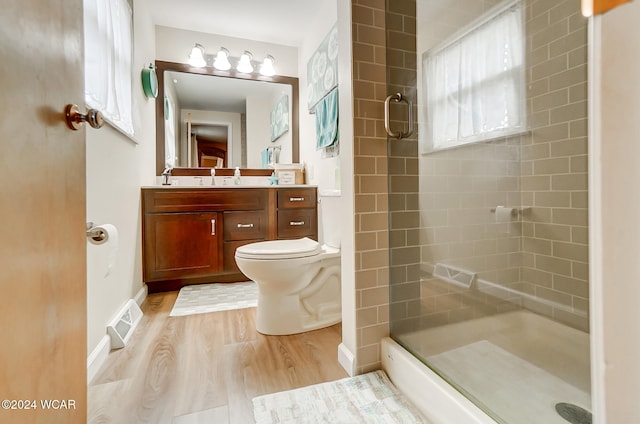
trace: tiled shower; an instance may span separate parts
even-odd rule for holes
[[[529,422],[510,415],[506,402],[552,420],[560,419],[552,404],[570,401],[587,411],[590,407],[589,350],[588,214],[587,205],[587,20],[580,13],[580,1],[521,0],[513,3],[522,14],[524,57],[524,103],[526,107],[526,127],[516,134],[440,150],[425,151],[423,137],[426,131],[424,61],[427,53],[473,21],[507,2],[466,0],[418,1],[386,1],[386,67],[387,95],[398,92],[413,100],[418,127],[411,137],[400,140],[388,140],[390,335],[499,422]],[[543,377],[532,380],[530,386],[549,395],[548,401],[531,406],[523,405],[535,395],[513,382],[513,378],[526,379],[538,371]],[[463,366],[446,367],[448,357],[464,363],[466,356],[483,358],[470,374],[456,375]],[[499,387],[509,387],[512,397],[502,399],[488,386],[479,388],[468,381],[500,381]],[[408,128],[407,109],[395,104],[390,121],[394,128]],[[492,369],[494,361],[517,367],[503,376],[477,374],[477,368]]]

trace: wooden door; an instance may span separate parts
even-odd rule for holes
[[[66,103],[76,103],[83,109],[83,39],[82,0],[5,0],[0,11],[0,166],[0,393],[0,400],[16,401],[0,408],[0,423],[86,423],[86,365],[87,361],[86,320],[85,155],[85,130],[70,131],[63,120]]]

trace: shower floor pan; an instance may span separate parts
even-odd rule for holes
[[[555,405],[560,402],[574,403],[590,411],[590,379],[589,334],[525,310],[521,310],[404,334],[396,338],[404,345],[431,365],[433,369],[477,403],[499,422],[512,423],[568,423],[555,411]]]

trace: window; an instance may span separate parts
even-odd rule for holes
[[[132,9],[127,0],[84,0],[85,65],[85,99],[87,106],[101,111],[108,122],[121,131],[129,136],[133,136],[132,102]]]
[[[522,132],[526,129],[526,113],[524,83],[524,38],[521,7],[520,2],[510,1],[472,24],[451,40],[423,53],[423,69],[425,96],[426,126],[423,153],[454,147],[470,143],[485,141]]]

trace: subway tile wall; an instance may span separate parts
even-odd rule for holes
[[[418,309],[392,307],[392,327],[404,331],[470,319],[523,307],[583,330],[588,330],[587,150],[586,67],[586,20],[580,15],[580,2],[576,0],[554,1],[530,0],[525,3],[527,66],[527,92],[529,132],[523,136],[467,146],[419,156],[420,178],[421,262],[422,274],[420,316],[406,312]],[[489,8],[496,2],[457,1],[442,15],[430,14],[429,30],[424,38],[419,38],[420,52],[438,42],[454,29],[483,11],[472,8]],[[479,281],[473,293],[431,277],[437,263],[475,273]],[[520,211],[506,223],[490,211],[500,204]]]
[[[398,91],[417,102],[415,89],[417,62],[415,0],[392,0],[386,17],[384,0],[352,0],[354,119],[354,178],[356,213],[356,286],[357,370],[362,373],[379,367],[379,340],[391,329],[402,332],[524,307],[584,330],[588,330],[587,148],[587,40],[586,21],[580,14],[580,0],[526,0],[526,19],[528,120],[531,131],[524,135],[427,155],[419,155],[417,137],[388,143],[383,122],[382,103],[387,95]],[[475,295],[430,276],[437,262],[474,271],[482,282]],[[454,19],[462,19],[471,10],[460,1],[456,1],[459,10],[430,27],[431,36],[442,36]],[[501,204],[521,211],[508,222],[500,222],[490,210]],[[395,128],[406,126],[406,109],[394,104],[391,124]],[[496,1],[483,1],[479,7],[489,8]]]
[[[356,367],[359,374],[380,368],[380,339],[389,333],[388,219],[387,160],[387,140],[384,128],[382,103],[386,96],[385,15],[385,0],[352,0],[352,41],[353,63],[354,130],[355,251],[356,319]]]
[[[580,14],[580,0],[553,1],[549,0],[529,0],[526,9],[528,70],[527,74],[529,119],[532,130],[528,137],[523,137],[521,186],[522,205],[531,210],[522,218],[522,280],[528,291],[545,302],[525,302],[526,307],[577,328],[588,331],[588,290],[587,129],[587,19]]]

